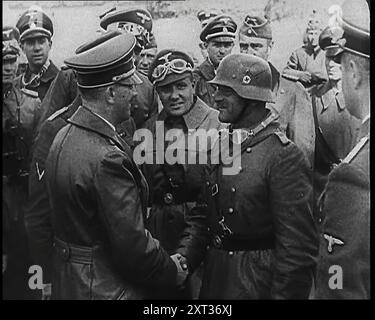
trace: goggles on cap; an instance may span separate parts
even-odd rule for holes
[[[17,40],[13,39],[11,40],[3,41],[3,51],[2,49],[3,54],[7,52],[11,52],[16,51],[18,55],[20,52],[20,48]]]
[[[182,59],[174,59],[163,64],[156,66],[152,74],[152,76],[154,79],[153,84],[160,81],[164,80],[167,74],[173,72],[171,73],[181,74],[188,71],[193,71],[191,64],[186,61]]]

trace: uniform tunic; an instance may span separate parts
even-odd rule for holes
[[[195,94],[209,106],[216,109],[214,100],[215,86],[206,82],[213,80],[215,76],[216,72],[214,67],[207,57],[204,62],[194,71],[194,76],[196,81],[195,88]]]
[[[30,258],[24,221],[24,216],[27,209],[27,202],[28,198],[27,183],[33,140],[34,140],[36,124],[40,113],[40,101],[35,92],[24,89],[21,90],[13,85],[12,88],[4,95],[2,115],[3,140],[3,198],[2,202],[3,214],[3,220],[5,223],[4,245],[3,249],[8,255],[8,266],[3,278],[3,291],[5,299],[29,299],[35,297],[35,291],[31,291],[28,286],[28,269],[33,264]],[[13,145],[14,139],[7,134],[5,128],[9,122],[15,127],[19,122],[21,130],[17,133],[23,140],[17,140],[17,149],[23,157],[22,161],[17,163],[16,157],[5,157],[4,152],[14,152]],[[22,174],[18,174],[19,170],[22,170]]]
[[[130,148],[106,122],[85,107],[80,107],[69,120],[69,124],[59,131],[51,147],[46,165],[47,185],[52,208],[52,223],[55,234],[54,274],[52,284],[52,294],[55,299],[132,299],[145,297],[145,292],[158,288],[173,288],[176,284],[176,266],[167,254],[144,228],[143,222],[146,211],[148,192],[146,181],[133,160]]]
[[[358,133],[360,125],[360,121],[351,115],[346,109],[342,91],[338,91],[334,89],[327,83],[311,91],[313,113],[315,108],[316,112],[315,117],[316,121],[315,126],[315,130],[314,171],[314,187],[315,203],[322,192],[327,181],[327,177],[333,166],[338,164],[346,156],[356,143]]]
[[[364,134],[359,134],[360,139],[358,144],[342,163],[329,174],[328,181],[322,196],[321,207],[323,220],[320,238],[320,247],[315,298],[320,299],[370,299],[370,293],[370,177],[369,166],[370,148],[369,133],[368,122],[364,124]]]
[[[206,240],[206,222],[204,209],[198,207],[202,202],[202,186],[204,185],[203,164],[199,164],[198,157],[202,154],[209,155],[210,145],[190,146],[186,144],[190,135],[189,130],[199,129],[203,130],[218,129],[222,126],[218,119],[218,111],[208,107],[201,99],[197,98],[190,111],[181,117],[170,119],[164,110],[158,115],[149,121],[149,127],[154,134],[156,121],[164,121],[165,132],[171,129],[179,129],[184,133],[178,141],[186,141],[178,148],[184,152],[185,164],[178,160],[176,164],[168,165],[168,163],[147,165],[143,166],[146,178],[150,187],[150,203],[151,209],[146,225],[148,229],[152,234],[170,254],[174,253],[178,250],[183,255],[187,257],[190,270],[194,270],[202,261],[204,253],[200,249]],[[188,164],[188,157],[195,152],[197,152],[196,164]],[[174,200],[169,203],[168,198],[170,194]],[[169,147],[167,143],[165,150]]]
[[[26,80],[30,78],[30,71],[28,67],[25,72],[16,78],[17,86],[21,88],[25,88],[30,90],[37,91],[39,99],[43,102],[45,96],[51,84],[55,78],[59,71],[52,61],[49,61],[49,65],[46,71],[42,73],[41,77],[40,77],[39,81],[34,82],[34,81],[28,84]]]
[[[308,167],[302,152],[279,131],[277,123],[273,123],[252,138],[246,139],[241,145],[241,163],[234,175],[222,175],[223,165],[208,168],[207,192],[209,211],[209,222],[212,241],[204,264],[205,268],[201,293],[202,299],[307,299],[311,288],[313,273],[315,269],[318,249],[318,239],[311,212],[312,191]]]
[[[300,82],[306,87],[319,83],[322,81],[327,81],[328,78],[325,65],[325,52],[318,47],[312,48],[305,46],[303,46],[292,52],[287,64],[282,73],[285,77],[291,80],[298,81],[301,74],[305,71],[311,72],[312,78],[310,83]]]

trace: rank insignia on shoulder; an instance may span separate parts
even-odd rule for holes
[[[337,238],[334,238],[332,235],[324,234],[324,238],[328,241],[327,251],[330,253],[334,252],[333,251],[333,247],[335,244],[340,245],[344,245],[344,242],[341,240]]]
[[[51,121],[52,121],[62,114],[66,112],[69,108],[69,106],[65,106],[67,107],[64,107],[58,110],[54,113],[46,120]]]
[[[280,142],[284,145],[288,145],[290,142],[290,141],[285,134],[281,131],[275,131],[274,134],[279,138]]]
[[[32,97],[34,98],[38,98],[38,92],[24,88],[22,88],[21,91],[27,95]]]

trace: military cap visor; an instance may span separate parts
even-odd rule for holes
[[[233,42],[236,36],[237,25],[234,21],[230,16],[223,15],[219,15],[212,18],[208,21],[206,26],[202,30],[200,36],[200,40],[204,42],[210,41],[215,39],[216,41],[225,42],[229,41]]]
[[[129,22],[137,24],[143,27],[149,32],[152,30],[152,18],[149,12],[145,10],[139,9],[135,9],[131,10],[124,10],[116,12],[112,12],[104,16],[100,23],[100,25],[103,29],[107,29],[108,25],[119,22]]]
[[[33,10],[34,11],[27,11],[22,15],[17,23],[16,27],[17,27],[20,33],[20,41],[22,42],[28,39],[42,36],[44,37],[51,38],[53,35],[53,25],[51,20],[45,13],[41,11],[37,11]]]
[[[65,60],[65,64],[75,70],[77,74],[77,78],[78,86],[82,88],[96,88],[106,86],[117,83],[122,84],[139,84],[143,82],[134,74],[135,70],[133,55],[133,50],[135,46],[136,40],[134,36],[130,34],[123,34],[117,31],[113,31],[103,35],[97,39],[82,46],[77,49],[78,55]]]

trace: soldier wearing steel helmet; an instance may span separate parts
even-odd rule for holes
[[[33,263],[28,251],[28,245],[24,217],[27,210],[28,192],[27,188],[31,157],[36,125],[40,112],[40,101],[36,92],[24,88],[20,89],[15,82],[16,73],[21,49],[18,42],[19,38],[19,31],[13,27],[3,27],[3,68],[2,80],[3,92],[2,123],[3,151],[2,157],[3,165],[3,196],[2,201],[4,229],[3,237],[3,298],[8,299],[32,299],[36,297],[36,292],[28,288],[28,270]]]
[[[357,144],[342,161],[328,176],[328,181],[321,197],[320,205],[322,220],[322,231],[320,237],[320,252],[317,273],[317,280],[315,298],[320,299],[370,299],[370,280],[371,276],[370,259],[370,173],[369,169],[370,161],[370,21],[369,2],[362,0],[358,1],[346,0],[342,6],[342,16],[339,21],[343,31],[341,38],[333,40],[337,46],[332,58],[341,63],[342,75],[342,87],[347,110],[361,122]]]
[[[209,214],[210,245],[204,264],[205,269],[201,292],[201,299],[303,299],[308,297],[316,264],[318,241],[310,205],[312,194],[309,169],[303,153],[280,131],[274,115],[265,106],[273,101],[270,69],[266,61],[254,56],[242,54],[233,54],[224,58],[219,67],[216,76],[210,83],[216,86],[215,101],[218,107],[220,121],[230,124],[229,129],[221,134],[221,140],[229,139],[234,149],[234,144],[240,145],[240,164],[231,175],[224,175],[224,168],[228,166],[228,159],[223,158],[219,164],[208,168],[206,188]]]

